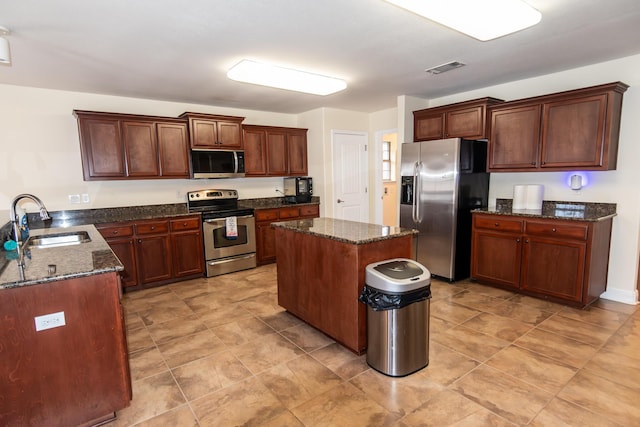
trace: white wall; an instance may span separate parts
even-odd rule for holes
[[[566,186],[567,172],[510,173],[492,173],[489,200],[495,206],[495,198],[512,198],[514,184],[529,183],[544,184],[544,200],[556,200],[616,203],[618,215],[614,218],[612,236],[607,291],[602,297],[634,304],[638,299],[636,287],[640,237],[640,192],[637,186],[640,181],[640,168],[638,164],[640,157],[640,119],[640,55],[625,58],[530,79],[522,80],[430,100],[429,106],[435,106],[488,96],[499,98],[507,101],[612,82],[621,81],[631,86],[623,96],[622,116],[617,170],[613,171],[587,173],[590,183],[578,193]],[[406,122],[404,128],[411,128]]]

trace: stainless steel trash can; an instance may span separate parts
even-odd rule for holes
[[[369,366],[382,373],[391,376],[406,376],[427,366],[429,362],[429,318],[431,294],[430,290],[431,274],[424,266],[410,259],[398,258],[370,264],[366,267],[365,278],[365,288],[360,298],[367,306],[367,352],[366,359]]]

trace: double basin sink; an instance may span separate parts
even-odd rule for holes
[[[74,232],[69,232],[49,234],[30,236],[25,244],[25,248],[49,248],[73,245],[91,242],[91,239],[87,231],[76,231]]]

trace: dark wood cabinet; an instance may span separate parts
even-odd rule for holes
[[[293,220],[319,217],[319,205],[315,204],[309,204],[309,205],[291,206],[279,208],[259,209],[255,209],[256,231],[256,256],[257,264],[260,265],[276,262],[276,256],[275,231],[271,226],[272,222]]]
[[[96,425],[113,419],[114,413],[128,406],[132,396],[123,308],[120,301],[120,283],[116,272],[47,282],[31,286],[2,289],[2,315],[0,319],[0,337],[2,360],[0,367],[0,419],[3,426],[67,426]],[[58,327],[37,331],[34,326],[34,317],[63,312],[65,323]]]
[[[509,216],[474,213],[472,239],[472,279],[536,296],[580,306],[589,304],[597,299],[606,289],[612,219],[608,218],[598,221],[588,221],[522,218]]]
[[[304,176],[308,174],[307,153],[307,129],[248,125],[244,125],[243,130],[245,142],[245,167],[247,176]]]
[[[494,172],[586,170],[611,170],[616,168],[622,97],[628,86],[618,82],[598,86],[503,103],[489,108],[490,121],[488,170]]]
[[[136,289],[148,286],[173,282],[187,278],[194,278],[204,275],[204,254],[200,216],[193,215],[167,220],[143,220],[95,225],[126,269],[120,274],[127,289]]]
[[[414,141],[423,141],[459,137],[469,139],[483,139],[487,137],[487,107],[503,102],[501,100],[487,97],[464,102],[437,107],[414,111]]]
[[[180,178],[189,178],[189,166],[186,121],[181,119],[82,111],[75,111],[79,127],[84,179],[89,180]]]
[[[190,143],[191,148],[196,149],[228,149],[239,150],[243,149],[243,144],[241,124],[245,117],[227,116],[187,112],[180,115],[180,118],[187,118],[189,123]]]

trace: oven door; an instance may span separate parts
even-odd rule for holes
[[[205,257],[207,261],[216,259],[225,258],[237,255],[247,254],[256,252],[255,228],[255,218],[251,215],[237,216],[237,238],[229,240],[226,236],[225,218],[203,220],[203,229],[205,252]]]

